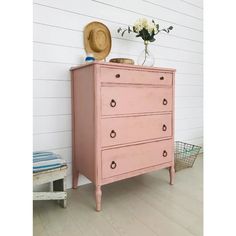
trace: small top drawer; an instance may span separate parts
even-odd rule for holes
[[[165,86],[172,86],[172,82],[173,74],[169,72],[162,72],[138,70],[127,69],[115,68],[109,68],[101,67],[101,74],[100,79],[101,77],[101,82],[113,83],[138,84],[147,84]]]

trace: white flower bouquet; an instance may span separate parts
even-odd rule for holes
[[[170,26],[166,29],[159,29],[159,24],[156,24],[154,20],[150,21],[144,18],[141,18],[137,20],[131,28],[129,25],[127,29],[124,29],[120,28],[116,31],[119,33],[121,33],[122,37],[127,30],[128,34],[132,32],[137,34],[136,37],[140,37],[145,41],[152,42],[156,41],[155,40],[154,36],[158,34],[159,32],[163,31],[167,33],[169,33],[173,28],[173,26]]]
[[[163,31],[167,33],[169,33],[173,28],[173,26],[169,26],[168,28],[164,29],[159,29],[159,24],[156,24],[154,20],[150,21],[144,18],[139,18],[132,27],[128,25],[128,28],[124,29],[120,28],[116,31],[121,34],[122,38],[123,37],[125,32],[131,33],[132,32],[136,34],[136,37],[141,37],[144,41],[145,48],[138,58],[138,63],[139,65],[152,66],[154,65],[155,59],[154,57],[148,49],[148,46],[147,48],[149,42],[154,42],[155,40],[154,36]]]

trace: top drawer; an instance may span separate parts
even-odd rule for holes
[[[124,69],[118,68],[108,68],[102,67],[101,70],[101,77],[100,77],[102,82],[112,83],[139,84],[148,84],[166,86],[172,86],[172,79],[173,75],[172,73],[164,72],[147,71],[139,70]]]

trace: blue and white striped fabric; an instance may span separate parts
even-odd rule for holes
[[[66,162],[58,155],[52,152],[33,152],[33,172],[37,172],[47,170],[58,168],[62,166],[66,165]]]

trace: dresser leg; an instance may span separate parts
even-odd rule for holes
[[[173,185],[174,184],[174,180],[175,172],[174,166],[172,166],[170,167],[169,168],[170,181],[170,185]]]
[[[96,211],[100,211],[101,209],[101,200],[102,194],[101,187],[102,186],[98,185],[97,184],[95,192],[96,206]]]
[[[78,185],[79,173],[78,171],[74,171],[73,173],[72,180],[72,187],[73,189],[77,189]]]

